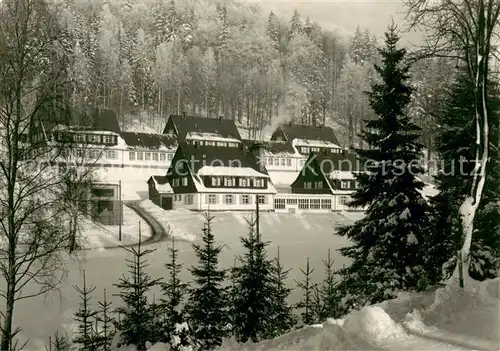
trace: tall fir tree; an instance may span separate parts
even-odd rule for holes
[[[462,230],[459,209],[468,193],[472,180],[473,162],[466,162],[475,159],[475,128],[474,124],[475,112],[474,82],[470,78],[465,68],[461,68],[444,104],[434,115],[439,126],[436,143],[441,162],[441,171],[435,178],[439,193],[431,199],[432,211],[430,231],[436,233],[434,240],[428,241],[429,265],[436,267],[433,277],[435,281],[444,280],[452,273],[456,263],[456,253],[462,246]],[[476,215],[474,226],[474,240],[471,249],[471,262],[469,272],[472,278],[481,280],[498,276],[500,249],[500,183],[499,154],[498,148],[492,147],[490,161],[487,166],[484,193]],[[491,81],[489,102],[491,123],[490,140],[494,143],[499,139],[498,130],[500,103],[498,96],[498,85]]]
[[[176,335],[176,324],[182,324],[185,320],[181,307],[184,297],[189,290],[189,285],[186,283],[181,281],[179,276],[184,266],[178,262],[178,250],[175,246],[175,239],[173,236],[171,240],[171,245],[168,250],[170,261],[165,264],[168,274],[167,281],[160,286],[164,297],[161,301],[162,311],[163,309],[162,328],[163,338],[159,340],[161,341],[169,343],[173,349],[173,338],[176,337],[181,339],[180,343],[176,343],[177,346],[184,346],[188,344],[188,340],[180,335]]]
[[[80,296],[80,303],[79,308],[75,314],[75,319],[78,326],[78,331],[77,336],[73,339],[73,343],[77,348],[78,350],[87,351],[91,351],[98,350],[98,336],[97,331],[94,326],[95,326],[96,317],[98,312],[91,308],[91,295],[95,290],[95,286],[87,286],[85,273],[85,269],[83,272],[83,287],[74,286],[74,288]]]
[[[399,38],[396,32],[396,27],[393,23],[385,34],[385,47],[379,50],[383,64],[374,66],[382,82],[373,85],[369,93],[370,105],[378,118],[366,122],[366,129],[361,135],[371,148],[356,150],[362,165],[365,165],[365,171],[356,177],[360,185],[354,194],[350,206],[367,208],[365,217],[351,225],[339,229],[337,234],[349,238],[354,244],[339,251],[354,262],[348,267],[340,271],[341,278],[346,281],[345,287],[346,305],[348,309],[358,305],[374,303],[395,297],[398,291],[415,290],[426,278],[425,253],[422,249],[428,224],[428,206],[421,192],[425,184],[417,178],[423,171],[419,162],[423,147],[418,141],[420,128],[413,124],[405,113],[405,109],[410,101],[412,90],[407,82],[409,67],[405,62],[406,49],[397,47]]]
[[[153,288],[157,286],[161,283],[161,279],[154,279],[145,271],[148,266],[146,257],[155,251],[155,249],[150,249],[144,250],[141,245],[141,231],[139,226],[139,242],[137,248],[125,248],[126,251],[133,255],[133,259],[126,259],[129,276],[124,275],[119,279],[119,283],[113,285],[121,291],[117,294],[122,300],[124,305],[117,310],[121,317],[119,324],[119,329],[121,333],[121,343],[127,345],[135,345],[138,351],[146,350],[146,342],[151,341],[152,331],[152,325],[154,318],[153,310],[151,305],[148,301],[147,293]]]
[[[288,302],[289,297],[292,289],[288,288],[286,280],[288,277],[290,270],[285,270],[280,260],[280,251],[278,246],[277,256],[272,263],[272,283],[273,289],[271,303],[272,301],[272,320],[271,327],[265,337],[267,339],[272,339],[288,332],[293,329],[297,322],[297,318],[294,314],[293,307]]]
[[[258,222],[259,215],[257,210],[257,220],[248,220],[249,229],[247,237],[242,237],[241,242],[246,252],[243,257],[239,257],[240,266],[235,269],[234,298],[232,309],[232,313],[234,316],[234,322],[233,329],[236,340],[243,343],[249,341],[258,342],[265,339],[273,321],[273,307],[272,294],[274,290],[272,274],[272,264],[267,258],[266,247],[270,244],[261,240]]]
[[[329,248],[327,258],[322,261],[324,268],[324,277],[322,282],[317,287],[315,291],[316,296],[315,299],[319,301],[319,308],[316,314],[320,322],[323,321],[327,318],[336,318],[340,317],[338,307],[341,296],[338,296],[338,288],[336,278],[336,273],[334,269],[334,264],[335,262],[331,255],[331,251]]]
[[[112,303],[107,299],[107,293],[105,288],[104,293],[103,300],[98,302],[99,307],[97,319],[100,324],[100,327],[98,331],[99,345],[100,350],[105,351],[111,351],[111,346],[114,335],[114,330],[113,326],[115,322],[114,318],[112,316],[112,311],[111,307]]]
[[[314,269],[310,267],[310,261],[308,256],[306,259],[306,266],[305,270],[301,269],[300,270],[304,277],[303,281],[296,281],[297,286],[302,290],[303,296],[302,300],[295,306],[303,311],[300,314],[303,325],[310,325],[316,322],[315,309],[315,298],[314,294],[316,286],[312,281],[312,274],[314,271]]]
[[[198,259],[198,266],[191,268],[191,272],[194,279],[194,287],[191,288],[187,305],[187,313],[193,337],[199,349],[209,351],[218,348],[222,343],[223,338],[229,335],[229,322],[227,300],[227,291],[223,286],[225,278],[226,272],[219,268],[219,255],[222,250],[222,246],[216,246],[211,224],[214,219],[208,212],[205,216],[205,220],[202,237],[203,246],[194,244],[193,248]]]

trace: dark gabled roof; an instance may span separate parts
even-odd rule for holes
[[[328,153],[324,152],[318,153],[311,153],[308,158],[304,166],[304,168],[307,164],[311,164],[311,158],[314,157],[313,161],[317,167],[320,167],[319,170],[326,174],[330,174],[333,170],[356,172],[360,170],[361,166],[356,154],[352,152],[346,151],[342,153]]]
[[[273,154],[279,154],[283,153],[290,154],[295,154],[295,150],[291,142],[283,141],[258,141],[247,139],[243,139],[243,144],[248,147],[258,142],[264,149]]]
[[[158,149],[163,146],[170,149],[173,149],[177,147],[177,140],[175,136],[168,135],[162,134],[138,133],[132,132],[119,132],[120,135],[124,140],[127,145],[133,147],[138,147],[150,149]]]
[[[163,185],[168,183],[168,180],[166,176],[156,175],[152,175],[148,180],[149,183],[149,180],[153,180],[158,184]]]
[[[185,140],[186,135],[191,132],[198,133],[210,133],[217,134],[225,138],[233,138],[241,140],[241,137],[233,120],[218,118],[214,118],[180,115],[170,115],[169,117],[177,128],[181,140]],[[166,135],[168,131],[166,129],[162,132]]]
[[[95,130],[109,131],[117,133],[120,133],[120,128],[116,114],[113,110],[105,109],[97,111],[99,112],[94,111],[92,123],[92,127]]]
[[[290,142],[294,139],[320,140],[324,141],[328,141],[333,143],[337,145],[340,145],[336,136],[332,128],[325,126],[314,126],[298,124],[289,124],[282,124],[280,127],[286,139]]]
[[[264,167],[264,170],[259,170],[259,163],[257,157],[245,148],[235,147],[198,146],[189,145],[185,143],[181,143],[178,150],[182,152],[183,156],[192,168],[195,173],[203,166],[249,167],[267,175],[268,174]]]

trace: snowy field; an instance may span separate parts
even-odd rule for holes
[[[87,219],[82,219],[80,225],[80,232],[81,234],[83,247],[87,249],[104,249],[108,247],[115,247],[121,244],[122,245],[133,244],[138,242],[139,234],[139,222],[141,222],[141,236],[143,241],[151,237],[152,233],[151,229],[138,214],[127,206],[123,206],[122,242],[119,241],[119,225],[102,225],[91,221]]]
[[[64,325],[68,328],[73,322],[72,318],[80,298],[73,289],[73,285],[82,283],[81,270],[85,269],[88,283],[96,286],[93,303],[102,298],[104,288],[108,289],[108,296],[116,292],[113,285],[126,270],[125,259],[131,257],[122,249],[108,249],[82,252],[79,258],[68,263],[68,276],[59,292],[54,292],[47,296],[20,301],[16,308],[15,324],[23,328],[21,339],[29,338],[30,342],[26,350],[43,350],[49,336]],[[311,265],[315,270],[312,276],[319,281],[323,273],[321,260],[326,257],[328,249],[332,249],[332,255],[336,260],[335,265],[337,269],[348,262],[335,250],[349,243],[346,239],[333,235],[335,229],[339,224],[348,223],[361,215],[352,213],[340,214],[293,215],[287,214],[261,213],[261,232],[264,239],[272,242],[268,250],[270,256],[275,257],[279,245],[282,264],[286,267],[292,269],[289,276],[289,285],[295,286],[294,280],[303,279],[299,269],[305,266],[306,256],[310,257]],[[216,239],[224,248],[220,258],[221,265],[227,269],[234,265],[235,256],[243,254],[240,237],[247,232],[247,224],[245,218],[249,217],[250,213],[214,213],[213,229]],[[200,236],[203,220],[202,214],[183,211],[161,211],[158,215],[165,218],[176,231]],[[158,243],[147,247],[158,249],[149,258],[148,272],[155,277],[165,276],[166,271],[164,267],[167,257],[166,251],[167,243]],[[196,262],[190,241],[178,241],[176,245],[180,251],[179,258],[187,266],[181,277],[189,281],[190,275],[187,269]],[[300,291],[293,291],[292,302],[296,302],[300,297]],[[111,300],[116,307],[118,302],[117,297],[111,296]],[[25,294],[31,290],[27,288]]]

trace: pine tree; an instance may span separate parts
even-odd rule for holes
[[[367,208],[365,217],[351,225],[339,229],[338,234],[349,238],[354,245],[340,249],[343,255],[353,260],[352,265],[340,271],[345,288],[346,304],[350,308],[368,303],[374,303],[395,297],[397,292],[416,289],[426,279],[425,259],[426,253],[422,249],[426,239],[425,230],[428,226],[428,205],[420,192],[425,184],[416,177],[423,172],[419,161],[423,146],[418,141],[420,128],[413,124],[405,113],[405,109],[411,98],[412,88],[407,84],[409,67],[404,61],[406,50],[396,48],[399,38],[396,33],[396,27],[393,23],[385,35],[385,48],[380,50],[383,64],[374,66],[381,79],[381,83],[372,85],[372,89],[369,93],[371,107],[378,117],[367,122],[362,136],[371,148],[357,150],[362,165],[366,165],[366,172],[358,174],[357,179],[360,185],[354,194],[350,206]]]
[[[143,250],[141,246],[141,232],[139,227],[139,242],[137,248],[125,248],[126,251],[133,255],[133,260],[126,259],[129,276],[123,275],[119,280],[119,284],[114,284],[120,291],[118,295],[123,300],[124,306],[117,309],[121,317],[119,324],[119,328],[122,338],[122,342],[126,345],[135,345],[139,351],[147,350],[145,344],[151,338],[153,315],[151,306],[148,302],[147,293],[154,287],[160,284],[161,279],[153,279],[144,271],[148,266],[146,256],[154,252],[156,249],[151,249]]]
[[[275,14],[271,11],[268,18],[267,29],[267,34],[274,43],[276,50],[279,50],[280,44],[280,28],[279,22]]]
[[[310,325],[315,323],[316,321],[313,308],[314,300],[313,296],[316,285],[312,283],[311,275],[314,271],[314,269],[310,267],[309,256],[306,259],[306,270],[300,269],[301,273],[305,276],[303,281],[296,281],[297,286],[302,290],[303,294],[303,298],[296,306],[298,309],[302,309],[301,315],[301,319],[304,325]]]
[[[78,350],[89,351],[98,350],[98,339],[97,332],[94,328],[94,323],[98,312],[91,309],[91,294],[95,291],[95,286],[87,286],[86,282],[85,269],[83,272],[83,287],[74,286],[74,288],[80,296],[80,301],[79,308],[75,314],[75,319],[78,324],[78,335],[73,339],[73,343],[78,346]]]
[[[241,242],[246,251],[243,257],[239,257],[240,265],[235,271],[235,285],[233,295],[235,297],[232,308],[232,313],[234,316],[234,322],[233,329],[236,340],[243,343],[249,341],[258,342],[266,337],[267,332],[271,329],[271,325],[273,321],[273,309],[272,292],[274,291],[272,273],[272,264],[266,257],[266,247],[270,244],[261,240],[258,223],[258,211],[257,213],[257,220],[248,220],[249,230],[247,237],[242,237]]]
[[[184,322],[184,316],[181,309],[181,305],[186,294],[189,290],[189,285],[181,281],[179,277],[183,267],[183,265],[178,263],[178,249],[175,248],[175,239],[173,236],[171,242],[171,247],[168,248],[168,252],[170,260],[165,266],[168,272],[168,280],[160,286],[164,297],[161,301],[164,317],[162,321],[162,332],[165,336],[160,341],[169,343],[172,346],[174,335],[175,337],[176,324],[180,324]],[[179,346],[187,345],[187,340],[182,340],[182,338]]]
[[[294,37],[302,32],[302,22],[301,17],[298,11],[295,8],[290,24],[290,37]]]
[[[317,313],[319,321],[323,321],[327,318],[335,318],[339,317],[338,303],[339,299],[336,279],[335,278],[335,271],[333,267],[335,262],[331,256],[331,251],[329,248],[327,259],[322,260],[324,267],[324,281],[315,289],[316,299],[319,299],[320,307]]]
[[[475,159],[474,150],[470,147],[475,144],[474,115],[474,82],[470,80],[466,69],[462,67],[443,107],[436,112],[436,120],[438,124],[437,150],[441,159],[442,172],[435,177],[439,193],[431,199],[432,210],[430,236],[434,239],[428,241],[429,267],[435,267],[431,282],[435,283],[442,279],[447,279],[454,269],[456,261],[456,253],[462,246],[462,233],[459,209],[467,194],[472,181],[472,171],[475,164],[464,161]],[[500,195],[500,177],[498,165],[498,150],[492,147],[491,160],[487,167],[487,175],[484,193],[476,215],[474,227],[474,240],[471,250],[471,262],[469,272],[472,278],[480,280],[496,277],[499,268],[500,246],[500,209],[498,203]],[[498,140],[498,113],[500,106],[500,100],[497,96],[497,87],[491,82],[489,107],[491,108],[490,117],[493,122],[490,135],[491,140]]]
[[[111,307],[112,303],[107,300],[107,293],[105,288],[104,290],[103,301],[98,301],[99,309],[97,319],[98,322],[100,322],[100,328],[98,337],[99,341],[100,350],[105,351],[111,351],[111,346],[114,335],[113,324],[114,326],[115,321],[111,314]]]
[[[56,332],[54,336],[54,338],[49,337],[49,347],[45,346],[46,351],[68,351],[72,350],[70,343],[67,336],[66,335],[62,335],[58,332]]]
[[[293,307],[288,304],[288,299],[292,290],[287,287],[286,280],[290,271],[291,270],[285,270],[280,261],[280,257],[279,246],[278,248],[277,257],[273,260],[272,271],[272,277],[273,289],[271,297],[272,307],[272,318],[271,327],[265,337],[267,339],[271,339],[286,333],[290,331],[297,324],[297,319],[293,311]]]
[[[229,320],[227,308],[227,292],[223,286],[226,272],[218,267],[219,261],[218,257],[222,250],[222,246],[215,246],[215,240],[212,230],[211,223],[213,219],[208,212],[205,216],[205,221],[202,236],[203,246],[194,244],[193,248],[198,259],[198,266],[190,268],[190,270],[194,278],[194,287],[190,289],[187,313],[193,337],[201,350],[213,350],[220,346],[224,337],[228,336],[228,328]]]

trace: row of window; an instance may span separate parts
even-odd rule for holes
[[[239,187],[249,187],[262,188],[265,184],[264,179],[260,178],[239,178],[238,183]],[[212,186],[217,187],[223,186],[226,187],[236,187],[236,178],[232,177],[212,177],[211,182]]]
[[[265,164],[268,166],[284,166],[291,167],[292,165],[292,160],[289,158],[278,158],[266,157],[265,160]]]
[[[188,179],[187,177],[184,177],[180,178],[174,178],[172,182],[172,187],[177,187],[181,186],[186,187],[188,184]]]
[[[186,143],[189,144],[196,146],[197,145],[204,146],[208,146],[227,147],[238,147],[239,145],[238,143],[234,142],[213,141],[205,140],[187,140]]]
[[[149,152],[129,151],[129,160],[132,161],[154,161],[165,162],[166,160],[171,161],[173,158],[174,154],[172,153],[165,153]]]
[[[73,134],[73,141],[76,142],[85,143],[83,142],[95,143],[112,144],[116,144],[117,140],[117,137],[112,135],[87,134],[75,134],[77,133]]]
[[[313,184],[315,189],[322,189],[323,187],[323,181],[316,181],[314,182],[304,182],[304,188],[307,189],[311,189],[313,188]]]
[[[311,152],[320,152],[323,150],[328,151],[331,153],[342,153],[342,149],[338,148],[328,148],[324,149],[317,147],[307,147],[303,146],[301,147],[300,148],[300,152],[303,154],[308,154]]]
[[[229,205],[236,204],[236,195],[230,194],[226,194],[224,195],[220,195],[222,198],[220,202]],[[216,194],[206,194],[205,197],[205,204],[219,204],[219,195]],[[253,196],[244,194],[245,195],[239,195],[239,204],[245,204],[249,205],[253,203]],[[258,203],[261,204],[266,204],[267,197],[264,195],[257,195]]]
[[[332,208],[332,199],[317,199],[291,198],[287,199],[277,198],[274,201],[274,205],[275,209],[286,209],[286,205],[298,205],[298,208],[302,210],[311,209],[321,209],[328,210]],[[339,201],[340,205],[346,205],[349,201],[349,196],[340,196]]]

